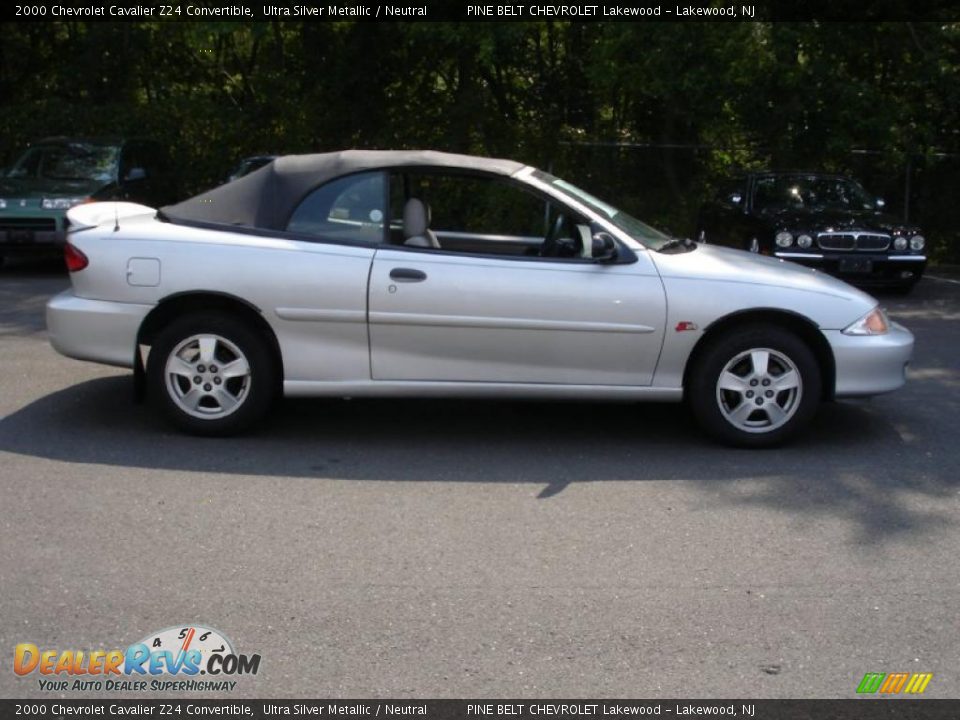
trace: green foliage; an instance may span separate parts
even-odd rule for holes
[[[958,260],[957,155],[960,151],[960,23],[296,23],[58,22],[0,24],[0,163],[9,163],[27,142],[48,135],[138,134],[158,138],[181,160],[184,190],[191,193],[222,181],[230,167],[247,154],[323,151],[347,147],[430,148],[511,157],[553,170],[678,233],[692,232],[700,200],[734,169],[771,166],[851,171],[902,213],[909,164],[911,218],[924,223],[939,258]]]

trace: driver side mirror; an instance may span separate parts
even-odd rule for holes
[[[147,173],[145,169],[141,167],[132,167],[126,174],[124,180],[128,182],[133,181],[143,180],[147,178]]]
[[[607,264],[615,262],[618,258],[618,246],[612,235],[604,231],[593,234],[592,239],[592,257],[595,262],[603,264]]]

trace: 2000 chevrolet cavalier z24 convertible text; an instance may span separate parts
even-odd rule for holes
[[[723,442],[746,446],[776,445],[810,422],[821,400],[884,393],[902,386],[913,346],[912,334],[886,317],[873,298],[832,277],[776,259],[672,238],[562,180],[517,162],[423,151],[346,151],[328,154],[281,157],[245,177],[160,211],[128,203],[96,203],[72,208],[66,257],[73,287],[48,303],[47,318],[52,345],[69,357],[134,368],[136,383],[182,430],[214,436],[240,432],[264,416],[276,396],[437,396],[679,401],[685,398],[702,427]]]

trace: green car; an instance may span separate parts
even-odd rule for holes
[[[157,207],[176,200],[170,162],[161,145],[150,140],[110,138],[48,138],[33,144],[8,168],[0,173],[0,260],[17,255],[40,255],[60,252],[65,241],[66,211],[77,204],[103,200],[117,200],[140,203]]]

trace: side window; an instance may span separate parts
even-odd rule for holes
[[[544,236],[547,207],[544,201],[513,186],[500,181],[482,178],[440,176],[421,180],[422,193],[432,199],[434,229],[439,232],[467,232],[475,235],[504,236],[512,238],[539,239]]]
[[[420,173],[394,173],[391,182],[391,244],[409,244],[412,229],[404,227],[402,220],[408,201],[419,200],[428,210],[429,230],[441,250],[478,254],[556,257],[581,257],[584,234],[589,238],[589,229],[581,220],[562,211],[560,207],[544,198],[501,179],[470,175],[424,172]]]
[[[340,178],[317,188],[307,195],[293,213],[286,227],[288,232],[314,236],[328,240],[348,242],[379,243],[383,241],[385,222],[385,175],[381,172],[367,172]]]

